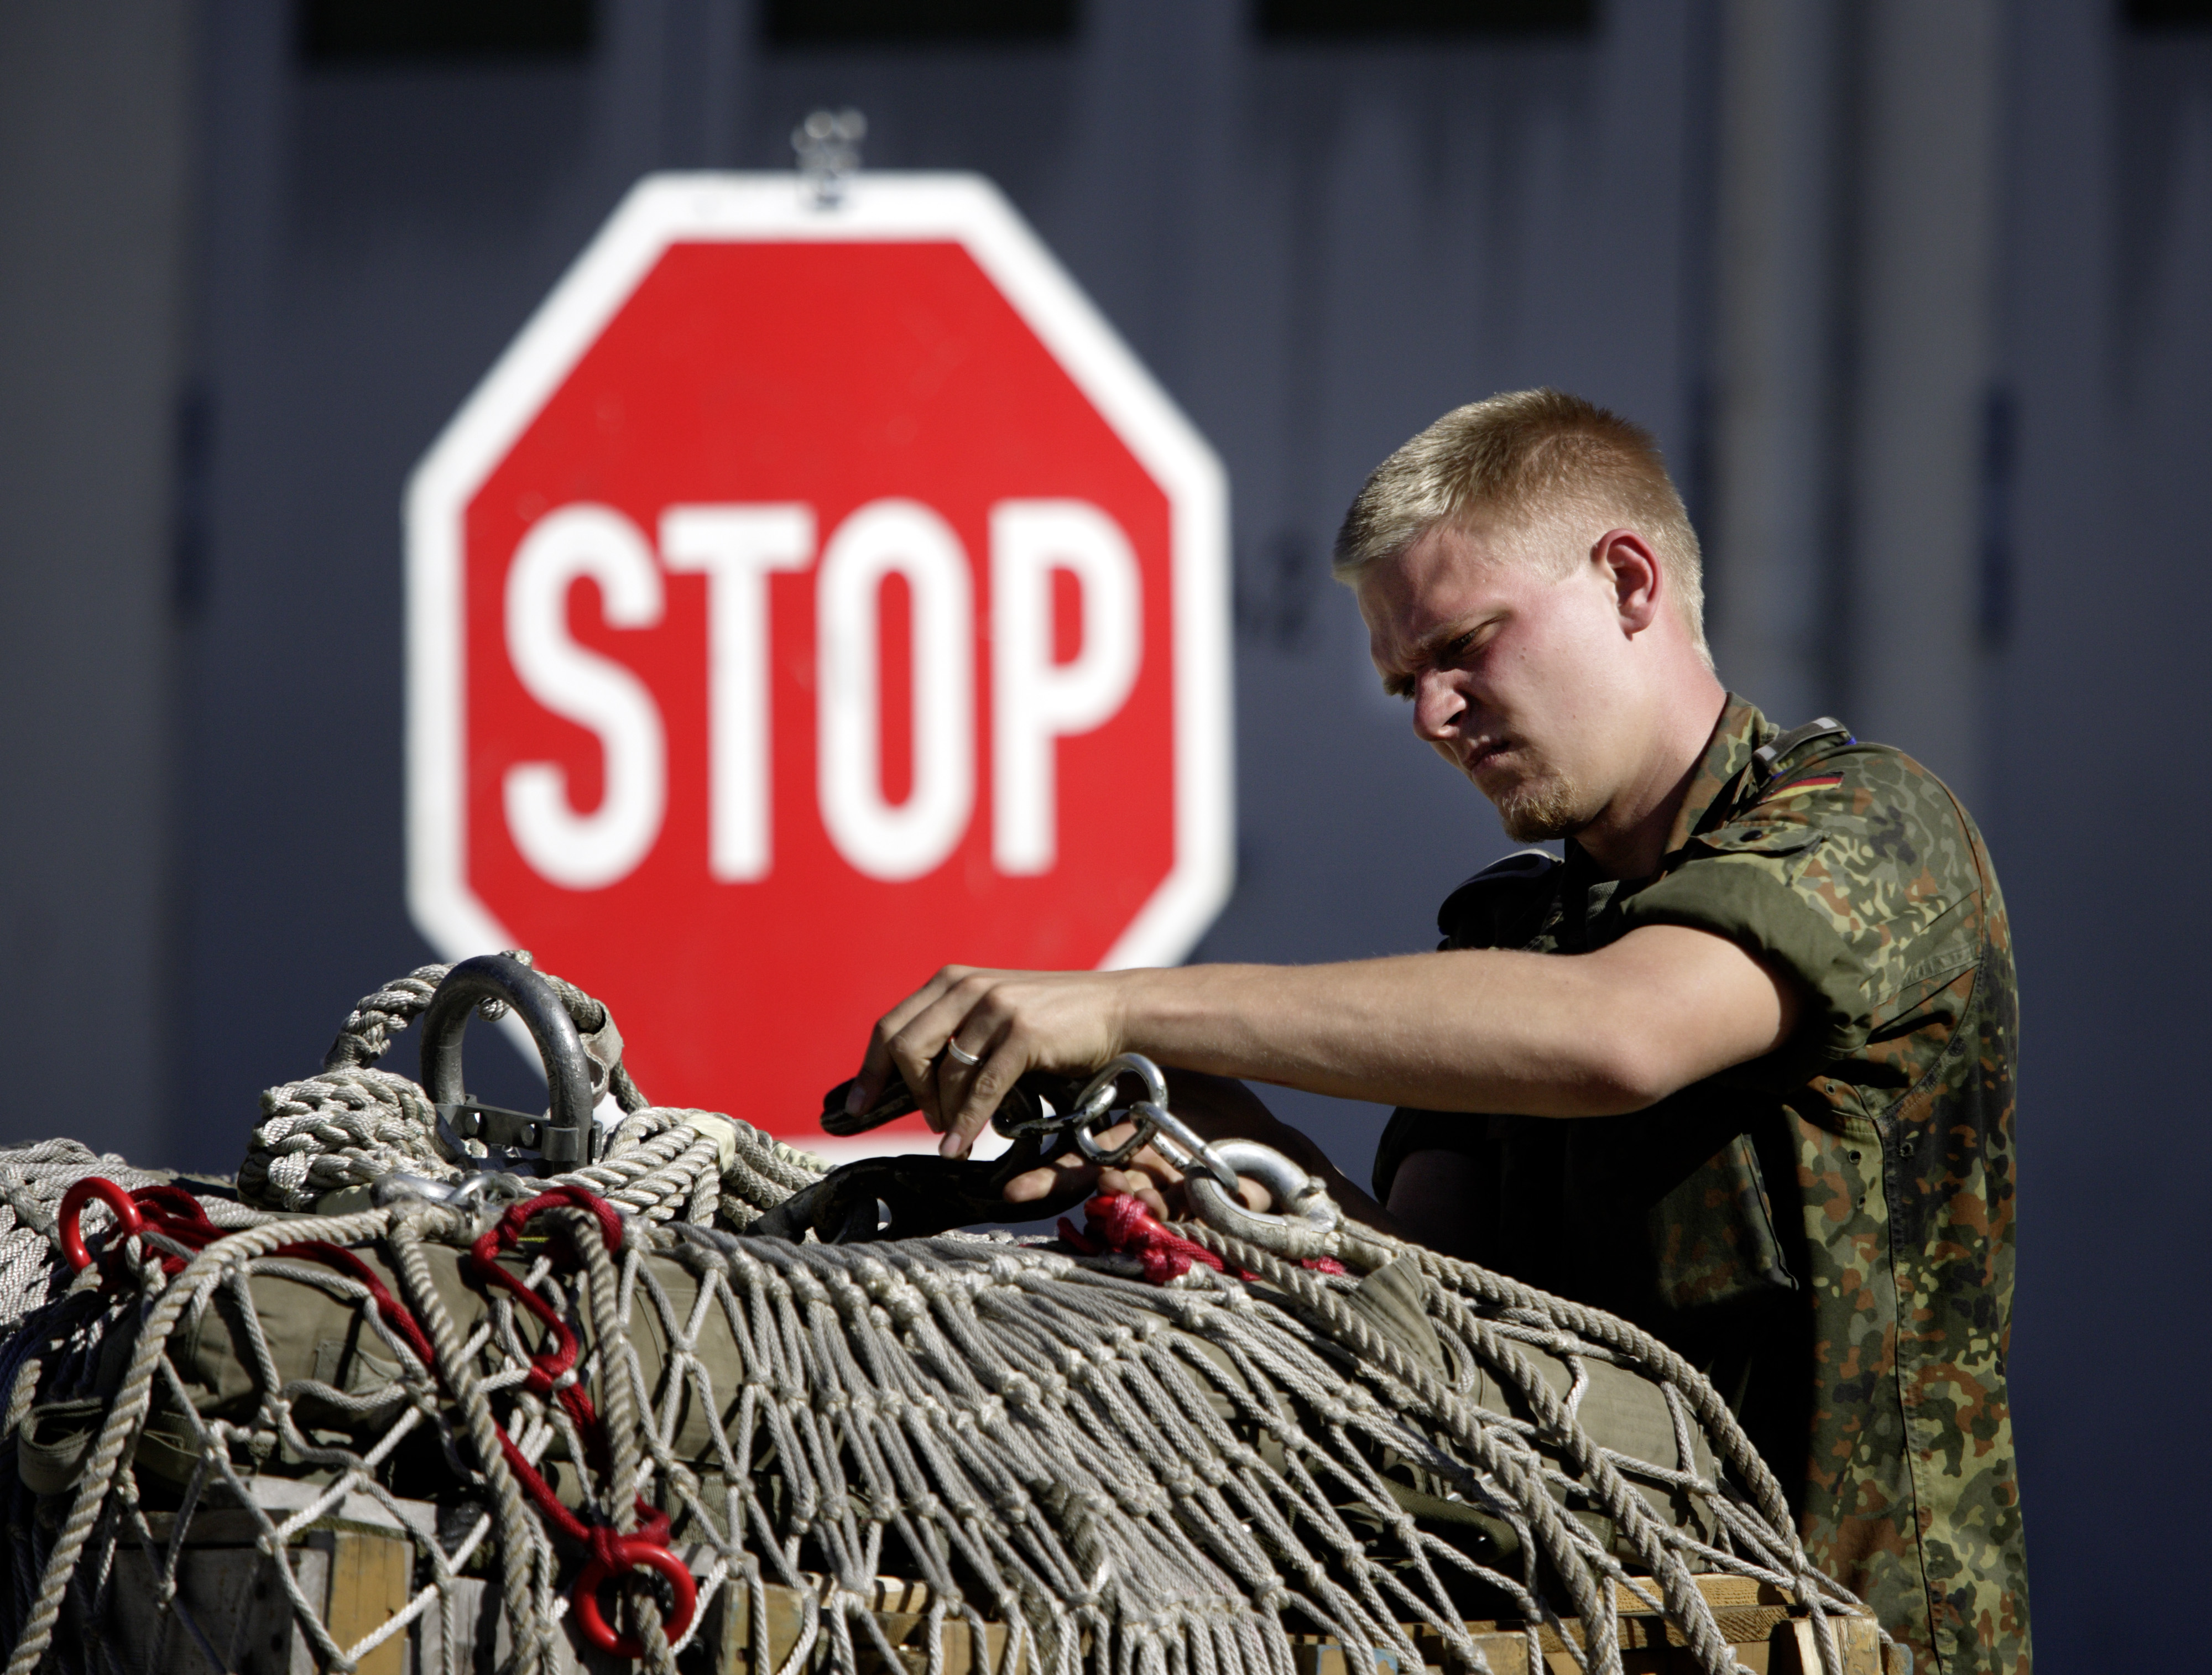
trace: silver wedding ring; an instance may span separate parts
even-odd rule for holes
[[[981,1059],[965,1051],[956,1040],[948,1038],[945,1045],[945,1053],[958,1063],[971,1068],[980,1065]]]

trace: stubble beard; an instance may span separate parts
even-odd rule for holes
[[[1529,782],[1515,786],[1493,800],[1507,837],[1516,842],[1540,842],[1573,836],[1589,823],[1590,817],[1577,787],[1565,775],[1552,771]]]

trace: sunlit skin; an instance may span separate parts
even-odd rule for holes
[[[1080,1074],[1125,1051],[1175,1067],[1173,1104],[1203,1132],[1264,1139],[1323,1177],[1349,1213],[1390,1230],[1424,1236],[1430,1216],[1377,1206],[1241,1084],[1245,1079],[1388,1105],[1570,1118],[1636,1112],[1718,1071],[1770,1053],[1789,1037],[1798,1015],[1796,990],[1731,940],[1684,926],[1645,926],[1587,956],[1462,950],[1307,967],[1218,965],[1116,972],[1038,973],[948,966],[878,1023],[863,1064],[853,1108],[865,1108],[896,1074],[905,1077],[950,1156],[964,1155],[1012,1083],[1032,1068]],[[1384,688],[1407,699],[1413,730],[1492,801],[1514,836],[1572,836],[1608,877],[1638,878],[1656,871],[1667,833],[1726,700],[1674,605],[1654,551],[1633,529],[1475,525],[1439,527],[1362,574],[1356,592]],[[1089,1166],[1039,1169],[1016,1179],[1006,1194],[1015,1204],[1058,1203],[1093,1186],[1140,1192],[1158,1211],[1175,1172],[1147,1154],[1141,1168],[1101,1176]],[[982,1062],[971,1068],[940,1054],[954,1039]]]
[[[1525,841],[1572,834],[1609,877],[1640,877],[1656,869],[1667,828],[1726,697],[1661,596],[1664,574],[1643,539],[1629,530],[1608,530],[1592,544],[1589,560],[1560,574],[1542,561],[1510,561],[1542,541],[1536,534],[1448,527],[1433,531],[1395,561],[1378,561],[1362,576],[1357,592],[1372,658],[1386,690],[1408,701],[1414,731],[1499,807],[1510,834]],[[1521,804],[1532,799],[1550,816],[1538,829],[1516,829]]]

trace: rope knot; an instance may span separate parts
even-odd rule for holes
[[[1176,1234],[1157,1219],[1134,1194],[1108,1193],[1097,1195],[1085,1204],[1086,1229],[1079,1235],[1065,1217],[1058,1223],[1060,1237],[1082,1253],[1096,1255],[1107,1249],[1138,1258],[1146,1282],[1159,1286],[1187,1275],[1195,1262],[1221,1272],[1226,1270],[1222,1259],[1200,1244]],[[1253,1277],[1240,1271],[1238,1278]]]
[[[611,1572],[628,1569],[623,1555],[626,1538],[609,1522],[593,1522],[590,1527],[587,1545],[592,1557]]]

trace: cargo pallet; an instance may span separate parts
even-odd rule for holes
[[[156,1580],[143,1549],[128,1539],[118,1546],[105,1628],[123,1668],[182,1675],[313,1675],[321,1666],[271,1557],[255,1547],[258,1520],[236,1508],[199,1512],[178,1552],[177,1599],[207,1642],[156,1611]],[[298,1585],[339,1647],[353,1648],[407,1609],[428,1582],[416,1536],[436,1538],[440,1509],[426,1502],[399,1502],[404,1525],[373,1498],[356,1495],[295,1536],[288,1555]],[[702,1606],[700,1624],[678,1659],[684,1675],[777,1675],[799,1642],[808,1616],[805,1593],[769,1584],[763,1621],[754,1623],[747,1587],[724,1583]],[[405,1629],[356,1658],[357,1675],[433,1675],[444,1668],[447,1635],[471,1648],[458,1660],[464,1670],[491,1672],[511,1650],[496,1584],[473,1574],[455,1583],[449,1608],[434,1599]],[[1748,1578],[1711,1574],[1694,1579],[1739,1662],[1757,1675],[1820,1675],[1815,1625],[1776,1587]],[[928,1588],[918,1581],[878,1578],[871,1605],[905,1669],[888,1672],[871,1640],[855,1636],[862,1675],[926,1675]],[[1672,1675],[1697,1668],[1685,1641],[1637,1591],[1615,1583],[1626,1675]],[[1580,1667],[1553,1628],[1539,1627],[1541,1664],[1532,1671],[1523,1624],[1489,1619],[1466,1625],[1493,1675],[1571,1675]],[[1845,1675],[1911,1675],[1909,1653],[1883,1649],[1870,1619],[1831,1617]],[[982,1675],[999,1667],[1006,1628],[988,1623],[981,1671],[969,1624],[947,1618],[942,1675]],[[1345,1648],[1327,1636],[1292,1636],[1295,1675],[1354,1675]],[[635,1667],[562,1638],[548,1675],[594,1675]],[[1448,1675],[1444,1645],[1432,1629],[1415,1628],[1410,1636],[1424,1655],[1424,1671],[1401,1670],[1388,1653],[1377,1655],[1377,1675]],[[305,1508],[319,1492],[312,1485],[261,1478],[256,1497],[270,1510]],[[677,1549],[696,1576],[708,1575],[716,1555],[704,1545]],[[173,1540],[173,1516],[149,1514],[156,1543]],[[826,1633],[803,1666],[812,1671],[827,1660]]]

